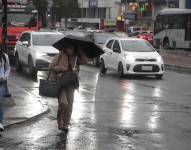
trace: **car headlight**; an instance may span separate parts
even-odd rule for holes
[[[135,58],[134,57],[130,55],[130,56],[125,54],[125,59],[131,62],[135,62]]]
[[[156,58],[157,62],[161,62],[162,58],[159,56]]]

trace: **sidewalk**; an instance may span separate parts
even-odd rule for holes
[[[165,65],[167,69],[170,69],[178,71],[191,73],[191,51],[187,50],[188,51],[184,50],[166,50],[162,49],[161,51],[160,49],[160,53],[164,61]]]
[[[33,119],[47,112],[48,112],[48,108],[47,104],[44,103],[40,100],[42,99],[37,99],[35,96],[11,82],[8,83],[9,90],[12,95],[12,97],[10,98],[6,98],[5,101],[6,101],[4,105],[5,105],[4,113],[5,111],[4,118],[4,124],[5,128],[12,125],[25,122],[26,121]]]

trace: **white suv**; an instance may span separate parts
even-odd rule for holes
[[[129,74],[150,75],[155,75],[157,79],[161,79],[163,75],[164,71],[164,65],[163,61],[161,57],[158,53],[151,45],[151,44],[146,41],[142,39],[134,38],[110,38],[106,43],[103,48],[105,52],[101,57],[100,64],[100,69],[101,73],[106,73],[107,69],[109,69],[117,71],[119,76],[121,77],[125,74],[129,75]]]
[[[51,45],[54,43],[58,40],[62,38],[64,35],[58,32],[42,32],[26,31],[28,32],[23,32],[20,38],[17,42],[15,48],[15,62],[17,69],[17,71],[22,71],[23,66],[25,66],[29,67],[29,72],[33,77],[36,76],[38,70],[41,70],[42,68],[46,68],[52,60],[53,58],[59,51]]]

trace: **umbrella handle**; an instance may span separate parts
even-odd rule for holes
[[[76,70],[77,58],[77,56],[76,56],[74,65],[73,70],[74,72]]]

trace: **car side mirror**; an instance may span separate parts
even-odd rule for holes
[[[159,53],[160,53],[160,49],[156,48],[154,49]]]
[[[27,41],[23,41],[22,44],[23,46],[27,46],[28,47],[29,46],[29,42]]]
[[[119,48],[113,48],[113,52],[120,53],[121,52]]]

